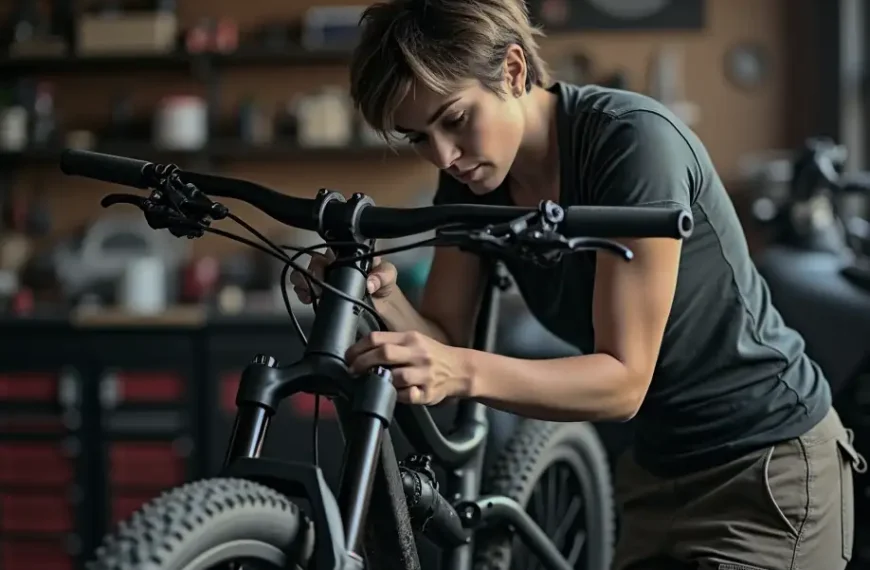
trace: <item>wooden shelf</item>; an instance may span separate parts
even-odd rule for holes
[[[235,52],[193,54],[183,53],[99,56],[86,56],[14,57],[4,56],[0,57],[0,75],[23,75],[39,73],[106,72],[115,72],[125,70],[139,71],[168,70],[186,71],[198,64],[212,64],[224,67],[234,67],[258,65],[287,65],[298,66],[321,65],[344,65],[350,61],[350,52],[344,50],[328,51],[311,51],[298,48],[275,50],[264,48],[243,48]]]

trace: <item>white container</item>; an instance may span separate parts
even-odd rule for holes
[[[193,151],[202,149],[207,144],[208,134],[208,109],[206,101],[199,97],[193,96],[172,96],[163,99],[158,106],[154,121],[154,145],[160,149],[172,151]]]
[[[28,142],[28,115],[26,109],[21,106],[11,106],[0,110],[0,151],[7,152],[16,152],[24,150],[27,146]]]
[[[157,257],[142,257],[131,260],[127,266],[121,279],[119,294],[119,304],[126,310],[132,313],[146,315],[160,314],[167,309],[167,274],[165,261]]]
[[[354,116],[351,103],[343,90],[336,88],[323,88],[317,92],[306,95],[298,100],[296,109],[298,128],[298,142],[301,147],[308,148],[325,148],[345,147],[353,143]]]

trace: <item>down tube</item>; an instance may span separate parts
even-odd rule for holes
[[[500,293],[499,285],[500,277],[498,264],[487,260],[484,264],[486,280],[482,302],[475,326],[472,348],[489,352],[495,349]],[[446,497],[452,502],[478,499],[480,492],[483,464],[486,450],[486,440],[484,440],[466,464],[448,471],[446,483]],[[441,564],[442,570],[467,570],[472,568],[474,542],[444,553]],[[475,401],[465,400],[459,403],[455,421],[457,426],[471,422],[482,423],[486,421],[487,410],[485,406]]]

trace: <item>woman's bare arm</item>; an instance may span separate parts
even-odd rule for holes
[[[418,331],[442,343],[457,346],[468,346],[471,341],[475,319],[479,310],[483,283],[480,259],[476,256],[453,248],[439,248],[435,254],[425,288],[419,313],[399,290],[385,299],[376,301],[376,307],[391,329],[395,331]]]

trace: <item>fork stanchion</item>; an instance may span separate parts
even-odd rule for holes
[[[346,548],[353,553],[359,554],[362,546],[363,528],[367,515],[383,433],[390,425],[396,400],[396,391],[392,383],[392,376],[387,369],[379,367],[369,372],[362,380],[353,400],[353,412],[358,418],[358,430],[349,437],[344,465],[353,466],[353,471],[342,474],[338,498],[345,525]]]
[[[259,457],[271,417],[269,412],[266,408],[253,404],[247,403],[239,406],[232,432],[230,441],[225,459],[224,466],[226,467],[234,460],[238,458],[246,458]]]

